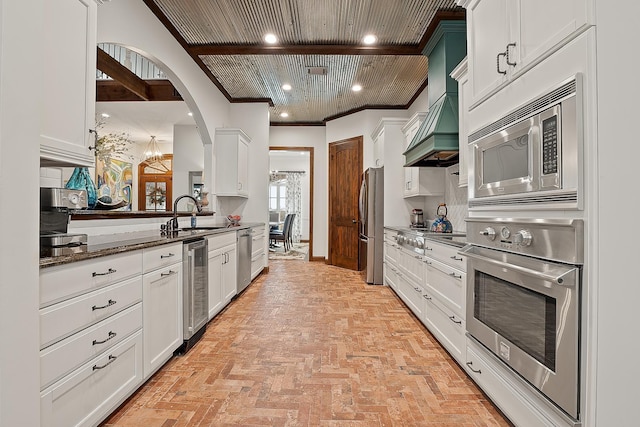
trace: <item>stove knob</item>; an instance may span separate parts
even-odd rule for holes
[[[416,246],[416,242],[415,239],[409,239],[408,242],[409,245],[412,246]]]
[[[532,236],[529,230],[519,230],[514,236],[514,242],[519,245],[524,246],[530,246],[532,242]]]
[[[488,239],[492,241],[495,240],[496,236],[496,231],[492,227],[488,227],[481,231],[480,230],[480,235],[486,236]]]
[[[403,243],[405,239],[403,235],[398,235],[397,234],[396,239],[398,243]]]
[[[418,240],[416,244],[416,245],[419,249],[423,249],[424,247],[424,241],[420,240]]]

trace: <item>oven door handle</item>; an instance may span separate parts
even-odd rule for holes
[[[574,270],[570,270],[558,275],[551,275],[527,268],[513,264],[506,263],[479,255],[473,253],[466,249],[459,251],[470,258],[495,265],[499,267],[516,271],[523,274],[561,285],[565,282],[564,278]]]

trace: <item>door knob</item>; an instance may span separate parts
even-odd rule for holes
[[[352,219],[352,223],[357,223],[357,220],[356,219]]]

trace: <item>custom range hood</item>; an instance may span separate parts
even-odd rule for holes
[[[436,166],[448,166],[458,162],[458,83],[449,75],[466,55],[466,21],[450,21],[442,20],[422,52],[428,57],[428,96],[429,110],[425,119],[405,152],[405,167]]]

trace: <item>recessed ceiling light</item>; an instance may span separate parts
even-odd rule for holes
[[[193,115],[193,113],[192,112],[188,112],[188,116],[192,117]]]
[[[264,36],[264,41],[267,43],[272,44],[277,43],[278,39],[277,38],[274,34],[270,33],[269,33]]]
[[[282,87],[283,90],[288,91],[292,89],[292,86],[289,84],[283,84]]]
[[[102,113],[101,116],[101,117],[105,118],[109,118],[110,116],[110,115],[106,113]]]
[[[285,118],[289,116],[289,114],[287,112],[283,112],[279,115],[284,118]]]
[[[372,34],[367,34],[363,39],[363,43],[369,45],[376,43],[377,39],[377,37],[376,36]]]
[[[362,90],[362,86],[358,84],[354,84],[351,89],[353,90],[351,91],[358,92]]]

